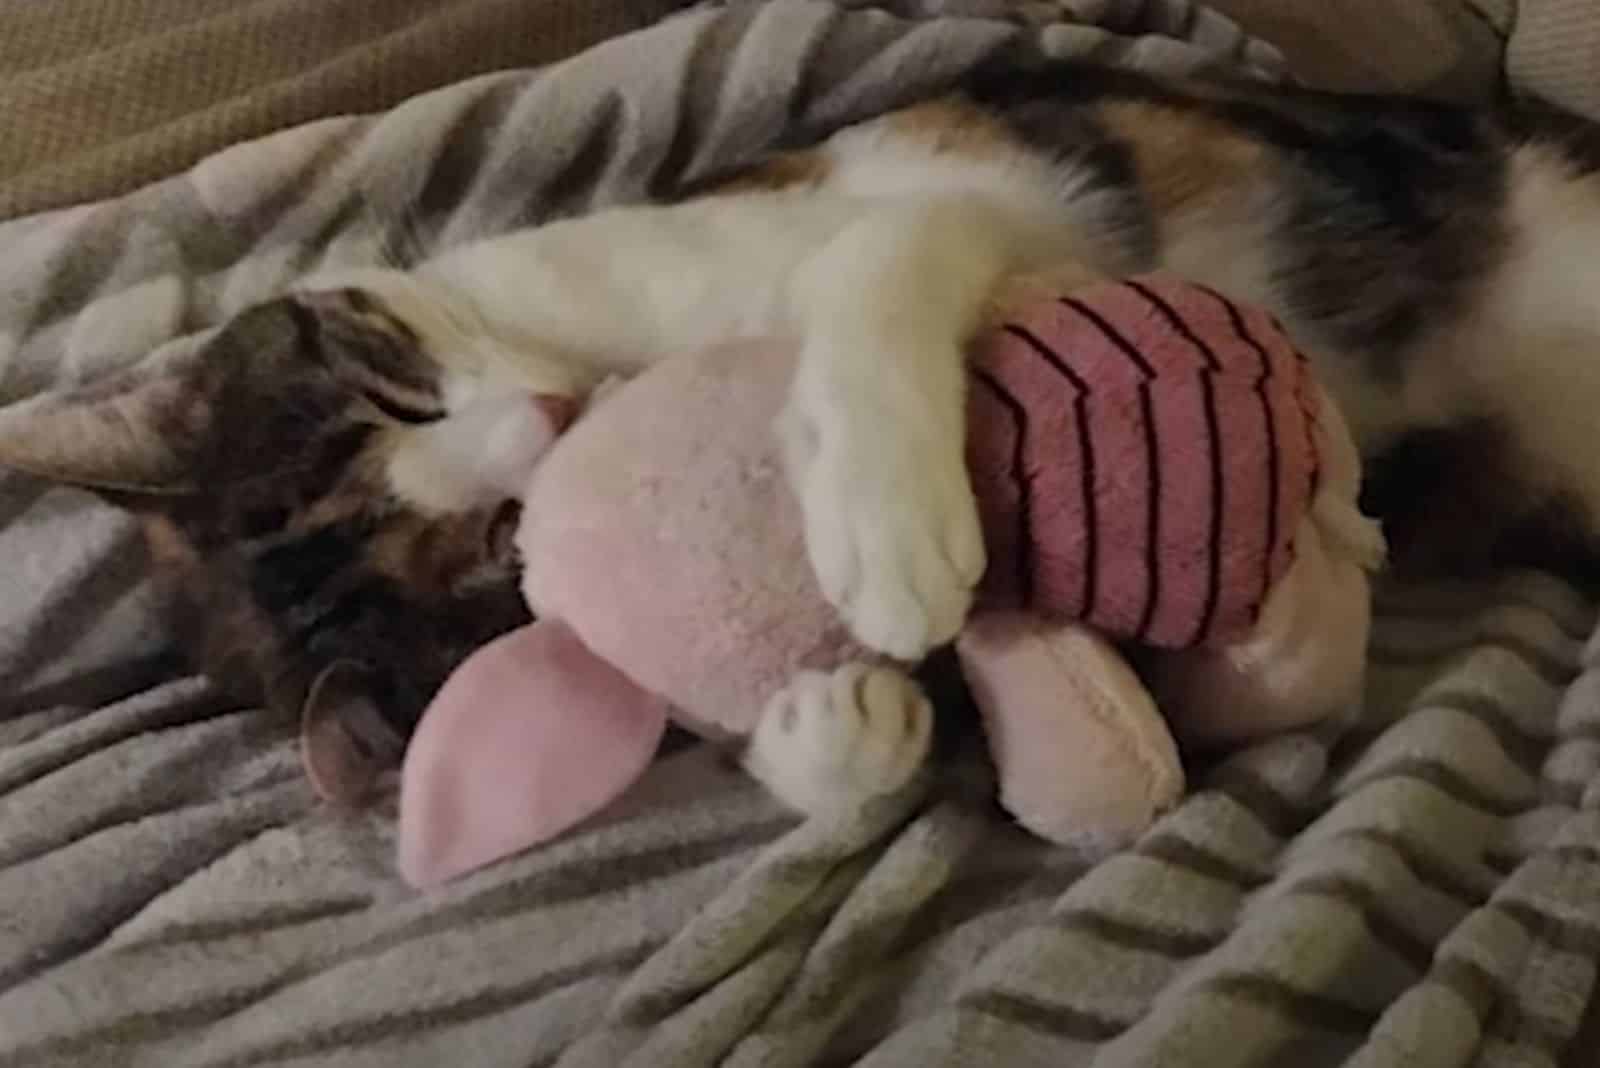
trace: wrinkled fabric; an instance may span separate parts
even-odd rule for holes
[[[1022,835],[996,814],[984,781],[958,761],[950,776],[837,824],[797,823],[706,747],[675,751],[599,823],[425,896],[395,875],[392,813],[344,814],[315,806],[294,752],[293,727],[231,705],[175,668],[144,588],[141,553],[127,524],[82,496],[7,475],[0,480],[0,1066],[491,1065],[1229,1065],[1578,1065],[1600,947],[1600,678],[1584,648],[1595,606],[1552,578],[1519,574],[1486,588],[1388,590],[1379,605],[1367,708],[1350,731],[1288,735],[1197,774],[1195,794],[1131,849],[1095,866]],[[0,403],[178,347],[314,266],[375,261],[405,233],[435,247],[608,203],[635,201],[782,141],[934,92],[977,63],[1070,53],[1165,71],[1222,65],[1274,72],[1275,53],[1216,15],[1174,0],[1020,4],[923,0],[876,10],[814,0],[696,10],[542,70],[513,70],[451,85],[366,117],[333,117],[217,152],[186,173],[128,196],[0,224]]]

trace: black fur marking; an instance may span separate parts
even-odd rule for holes
[[[446,417],[447,413],[440,409],[425,409],[416,407],[386,396],[377,390],[368,388],[361,391],[363,397],[376,408],[392,419],[410,425],[424,425],[440,421]]]
[[[1371,123],[1353,121],[1322,142],[1313,140],[1284,154],[1295,175],[1289,185],[1293,198],[1274,253],[1297,317],[1323,329],[1330,344],[1345,351],[1370,353],[1369,370],[1391,381],[1401,368],[1379,354],[1397,351],[1417,340],[1428,323],[1449,307],[1460,307],[1476,296],[1476,284],[1497,260],[1509,236],[1502,228],[1508,183],[1504,155],[1472,136],[1469,125],[1433,122],[1431,112],[1421,112],[1425,121],[1409,127],[1394,119]]]
[[[1063,107],[1058,99],[1021,94],[1004,98],[975,98],[1010,130],[1013,135],[1062,170],[1081,180],[1070,187],[1073,200],[1093,199],[1096,203],[1095,222],[1105,224],[1105,233],[1091,236],[1108,238],[1126,253],[1128,271],[1151,267],[1160,251],[1156,222],[1142,194],[1131,149],[1116,139],[1092,111]]]
[[[1511,129],[1515,136],[1526,141],[1535,141],[1555,147],[1580,173],[1589,174],[1600,172],[1600,125],[1540,98],[1525,98],[1512,115]]]
[[[354,565],[360,558],[362,544],[373,528],[370,523],[356,521],[328,525],[266,548],[255,558],[251,572],[251,594],[269,612],[294,617],[298,614],[313,610],[316,596],[330,577]]]
[[[1449,105],[1398,97],[1325,94],[1218,80],[1180,84],[1078,63],[1063,63],[1001,76],[981,72],[964,89],[976,102],[1003,115],[1033,144],[1053,144],[1056,137],[1070,137],[1084,158],[1113,161],[1118,153],[1109,146],[1089,151],[1081,145],[1112,139],[1091,119],[1097,105],[1116,100],[1148,103],[1205,116],[1273,149],[1283,171],[1279,185],[1288,198],[1271,250],[1296,325],[1315,347],[1363,354],[1373,375],[1390,382],[1400,373],[1404,349],[1420,338],[1427,325],[1474,298],[1479,283],[1509,240],[1503,224],[1508,185],[1506,133],[1487,118]],[[1102,164],[1106,182],[1137,184],[1133,170]],[[1155,224],[1146,220],[1134,230],[1143,245],[1154,241]],[[1128,192],[1130,211],[1137,205],[1136,192]]]

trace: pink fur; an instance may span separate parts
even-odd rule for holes
[[[581,621],[582,638],[600,657],[623,666],[639,685],[670,700],[702,733],[744,735],[761,707],[797,670],[866,655],[854,642],[818,590],[806,559],[799,508],[789,490],[771,429],[786,396],[795,350],[782,344],[756,342],[665,361],[576,423],[535,474],[518,538],[527,600],[538,616]]]

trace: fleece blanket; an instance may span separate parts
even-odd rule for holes
[[[1368,698],[1353,728],[1282,737],[1200,775],[1193,795],[1133,848],[1097,865],[1027,838],[994,813],[982,777],[960,766],[926,792],[890,798],[848,824],[798,823],[703,748],[662,758],[642,787],[593,826],[427,896],[394,877],[390,814],[338,815],[313,804],[287,728],[227,702],[175,666],[146,596],[140,553],[128,525],[80,495],[0,476],[0,1066],[486,1065],[490,1066],[931,1065],[1533,1065],[1572,1068],[1600,1061],[1600,655],[1593,603],[1553,577],[1519,573],[1487,587],[1385,590],[1379,609]],[[774,0],[699,9],[542,70],[496,73],[415,98],[381,115],[329,119],[220,152],[187,173],[127,197],[0,224],[0,402],[182,346],[310,268],[375,260],[402,230],[436,246],[650,194],[783,142],[933,92],[974,65],[1071,54],[1170,71],[1226,66],[1274,77],[1277,55],[1213,13],[1180,0],[1118,0],[1010,5],[974,0],[904,0],[873,9],[840,0]]]

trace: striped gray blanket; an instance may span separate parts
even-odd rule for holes
[[[890,799],[850,824],[798,823],[703,748],[674,752],[599,823],[428,896],[408,891],[393,874],[391,814],[338,815],[313,804],[288,733],[175,669],[151,612],[130,528],[83,497],[3,474],[0,506],[0,1066],[648,1066],[858,1064],[882,1068],[982,1065],[1551,1066],[1600,1065],[1600,645],[1586,644],[1596,607],[1552,577],[1519,573],[1489,587],[1383,590],[1365,712],[1351,729],[1280,737],[1204,772],[1189,799],[1131,849],[1094,866],[1010,828],[961,766],[925,793]],[[1185,0],[834,2],[777,0],[701,8],[544,70],[491,75],[416,98],[380,116],[331,119],[227,150],[185,174],[125,198],[0,224],[0,402],[193,343],[224,317],[323,264],[372,262],[391,240],[383,222],[403,218],[435,247],[649,193],[783,142],[935,91],[977,63],[1071,54],[1170,71],[1229,64],[1273,76],[1275,53]]]

